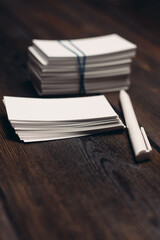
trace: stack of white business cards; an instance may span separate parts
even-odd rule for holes
[[[51,99],[30,98],[14,97],[4,96],[3,101],[7,112],[8,118],[12,126],[19,137],[19,138],[25,142],[43,141],[60,139],[76,137],[94,134],[113,130],[118,129],[123,129],[124,126],[120,119],[107,100],[102,94],[98,96],[81,97],[73,98],[59,98]]]
[[[28,66],[31,73],[31,79],[39,95],[51,95],[74,94],[84,92],[88,94],[99,93],[103,93],[113,91],[118,91],[121,89],[128,89],[130,82],[129,76],[131,71],[131,65],[132,59],[135,55],[136,45],[123,38],[116,34],[112,34],[110,35],[90,38],[71,40],[33,40],[32,45],[28,49],[29,58],[28,62]]]

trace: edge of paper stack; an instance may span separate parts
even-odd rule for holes
[[[110,34],[112,35],[72,40],[63,40],[59,41],[55,40],[42,40],[34,39],[31,46],[28,49],[28,65],[31,75],[31,80],[39,95],[50,95],[79,94],[81,82],[80,77],[80,67],[77,58],[78,55],[83,63],[84,54],[86,58],[84,77],[85,90],[87,94],[111,92],[129,88],[130,82],[129,76],[131,71],[131,67],[132,59],[135,55],[136,45],[123,38],[116,34]]]
[[[52,140],[61,139],[84,136],[124,128],[123,124],[114,110],[108,101],[102,94],[98,96],[81,97],[73,98],[30,98],[16,97],[4,96],[3,100],[6,110],[8,118],[10,122],[16,133],[22,141],[27,142],[31,142]]]

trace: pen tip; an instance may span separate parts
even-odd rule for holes
[[[121,89],[123,90],[120,90],[119,96],[122,96],[125,92],[125,90]]]
[[[120,92],[121,94],[121,92],[125,92],[125,90],[121,89]]]
[[[128,94],[125,90],[121,89],[123,90],[120,90],[120,95],[124,95],[128,96]]]

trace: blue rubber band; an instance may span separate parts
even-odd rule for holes
[[[86,60],[86,56],[83,51],[76,46],[71,40],[68,40],[69,43],[77,50],[83,55],[83,65],[82,65],[80,70],[81,78],[81,85],[80,83],[81,87],[81,91],[79,91],[83,94],[84,93],[85,95],[85,68]],[[80,59],[80,56],[79,57]]]
[[[85,94],[85,84],[84,80],[85,80],[84,78],[85,74],[85,68],[86,60],[86,56],[83,51],[82,51],[74,44],[72,44],[74,43],[70,40],[67,41],[77,50],[82,54],[83,54],[83,63],[81,63],[81,57],[78,55],[79,54],[67,46],[64,43],[63,44],[61,40],[57,40],[61,45],[71,52],[77,56],[79,66],[80,74],[80,94]]]

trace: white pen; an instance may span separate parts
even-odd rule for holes
[[[150,153],[152,150],[151,146],[148,139],[144,129],[143,127],[140,128],[138,124],[136,116],[129,96],[124,90],[121,90],[120,93],[120,100],[124,116],[126,124],[131,142],[135,155],[136,159],[138,160],[142,160],[149,159],[150,155]]]

